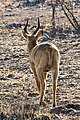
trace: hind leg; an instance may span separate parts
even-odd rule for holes
[[[57,84],[57,80],[59,71],[58,67],[56,67],[53,74],[53,107],[55,107],[56,103],[56,94]]]
[[[45,72],[43,73],[45,85],[45,89],[46,91],[46,77],[47,73]],[[45,95],[45,91],[44,92]]]
[[[40,93],[40,82],[36,73],[36,70],[34,65],[32,64],[31,63],[31,67],[33,71],[36,82],[39,93]]]
[[[45,87],[44,76],[45,78],[42,68],[38,68],[37,71],[37,75],[40,82],[40,106],[42,102],[43,102],[44,98]]]

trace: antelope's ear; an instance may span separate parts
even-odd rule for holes
[[[30,40],[31,34],[28,34],[24,31],[22,31],[22,33],[25,38],[29,38]]]
[[[43,36],[43,30],[39,30],[36,34],[36,38],[38,39],[38,38]]]
[[[43,36],[43,30],[41,30],[39,31],[41,36]]]

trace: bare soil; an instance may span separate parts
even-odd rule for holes
[[[50,3],[45,3],[42,8],[41,5],[33,2],[28,3],[24,0],[12,0],[4,1],[6,0],[1,0],[0,3],[0,120],[24,120],[58,120],[80,120],[80,33],[75,30],[74,29],[70,24],[60,6],[56,6],[55,20],[56,26],[56,35],[54,36],[53,37],[51,21],[52,17],[52,8]],[[22,35],[22,31],[24,26],[26,22],[26,19],[29,18],[29,29],[31,32],[34,31],[35,27],[37,24],[37,18],[40,17],[41,27],[49,36],[53,38],[53,40],[48,40],[48,42],[52,42],[59,48],[61,56],[60,67],[60,72],[57,85],[57,106],[54,108],[52,108],[52,85],[51,72],[48,73],[47,78],[46,88],[45,99],[45,105],[43,106],[39,106],[39,95],[32,70],[30,68],[29,59],[29,55],[27,49],[27,42]],[[80,5],[75,5],[73,9],[74,14],[79,24],[80,22]]]

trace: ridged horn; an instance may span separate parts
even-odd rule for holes
[[[40,24],[39,17],[38,18],[38,26],[34,32],[33,31],[33,35],[35,35],[39,29],[40,28]]]

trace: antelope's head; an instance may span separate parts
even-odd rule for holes
[[[40,29],[40,22],[38,17],[38,25],[36,29],[33,33],[29,33],[27,29],[28,25],[28,19],[27,21],[23,31],[22,30],[23,35],[27,40],[28,46],[29,51],[30,50],[37,45],[37,41],[39,37],[43,36],[43,31],[38,29]]]

